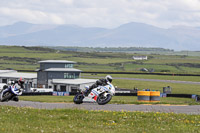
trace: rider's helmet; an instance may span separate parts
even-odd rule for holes
[[[25,79],[20,78],[18,81],[18,85],[20,85],[22,87],[25,81],[23,80]]]
[[[112,77],[109,75],[108,75],[104,78],[108,81],[106,82],[110,82],[111,84],[112,80]]]

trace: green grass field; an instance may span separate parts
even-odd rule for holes
[[[143,133],[175,133],[179,132],[184,133],[198,133],[200,125],[200,115],[191,115],[168,113],[158,113],[160,112],[152,113],[137,112],[113,111],[91,111],[83,110],[61,109],[48,110],[40,109],[24,108],[14,107],[0,106],[0,133],[28,133],[26,132],[34,133],[86,133],[90,132],[99,133],[103,133],[107,132],[112,133],[126,133],[130,132]]]
[[[200,115],[192,115],[168,113],[154,113],[114,111],[90,111],[84,110],[62,109],[47,110],[39,109],[14,107],[0,106],[0,133],[54,133],[70,133],[79,132],[83,133],[90,132],[112,132],[121,133],[125,132],[150,133],[196,133],[200,132]],[[151,52],[123,53],[113,53],[109,52],[105,53],[97,52],[78,52],[54,50],[49,48],[35,47],[2,46],[0,47],[0,69],[5,69],[9,68],[19,70],[36,70],[39,66],[38,61],[45,60],[67,60],[76,61],[77,63],[74,67],[86,71],[90,71],[94,72],[98,71],[103,72],[109,72],[113,71],[118,72],[138,72],[142,68],[153,69],[157,72],[170,73],[179,73],[200,74],[200,52],[185,51],[179,52],[157,52],[151,55]],[[141,90],[144,89],[158,90],[162,92],[162,87],[171,86],[173,94],[196,94],[200,95],[200,85],[157,82],[143,81],[138,81],[118,79],[114,79],[113,84],[119,88],[126,88],[130,89],[137,88]],[[196,76],[169,76],[147,75],[121,75],[113,74],[112,77],[117,78],[121,77],[128,78],[161,79],[166,80],[175,80],[200,82],[200,78]],[[20,96],[20,100],[44,102],[57,102],[72,103],[73,96]],[[200,104],[193,99],[189,98],[168,98],[161,98],[161,101],[153,104],[165,104],[188,105],[198,105]],[[114,96],[110,103],[113,104],[145,104],[147,103],[137,102],[137,96],[133,97]],[[135,56],[148,55],[148,61],[134,61],[131,57],[137,55]],[[83,74],[83,76],[100,76],[104,77],[106,75],[93,75]]]
[[[171,56],[163,53],[155,54],[149,54],[151,53],[145,54],[145,52],[140,54],[136,53],[115,53],[107,52],[109,53],[101,52],[81,52],[63,51],[40,47],[8,46],[0,46],[0,69],[5,69],[9,68],[19,70],[36,70],[39,66],[38,61],[45,60],[67,60],[76,61],[77,65],[75,67],[84,71],[91,71],[96,72],[94,71],[108,72],[112,71],[119,72],[138,72],[141,68],[154,69],[155,72],[181,73],[194,74],[200,74],[200,62],[199,55],[200,57],[200,52],[194,52],[190,51],[189,54],[185,55],[180,52],[181,54],[171,51]],[[148,55],[148,61],[136,61],[132,59],[132,56],[139,56],[142,55]]]

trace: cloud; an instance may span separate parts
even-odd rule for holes
[[[5,17],[6,20],[6,17],[9,18],[9,19],[17,22],[18,21],[24,21],[32,23],[42,23],[59,24],[64,24],[64,20],[60,17],[59,16],[59,15],[52,13],[45,12],[37,10],[23,9],[18,9],[4,8],[0,8],[0,10],[1,16]]]
[[[19,21],[23,21],[32,23],[49,24],[76,24],[82,26],[90,26],[111,27],[115,27],[125,23],[132,22],[140,22],[150,24],[161,27],[169,27],[174,25],[178,25],[182,24],[192,26],[200,26],[200,0],[164,0],[166,1],[160,0],[8,0],[0,0],[0,12],[1,20],[0,25],[4,25],[12,23]]]

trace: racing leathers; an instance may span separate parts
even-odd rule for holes
[[[99,86],[103,86],[107,85],[109,81],[108,81],[105,79],[99,79],[85,91],[85,95],[87,96],[91,91],[93,89]]]

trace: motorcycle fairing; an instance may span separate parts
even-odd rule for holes
[[[15,87],[17,86],[10,86],[10,88],[13,94],[14,92],[15,95],[19,95],[19,89]]]

